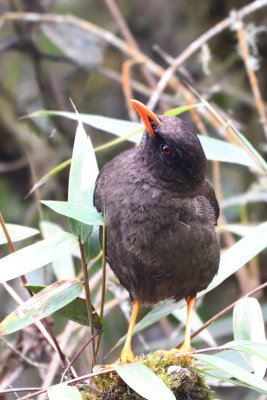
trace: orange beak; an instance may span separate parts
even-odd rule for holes
[[[159,118],[147,107],[142,103],[139,101],[132,99],[131,98],[131,102],[135,107],[140,116],[144,123],[148,134],[150,136],[155,136],[155,134],[151,125],[151,120],[153,120],[157,122],[160,122]]]

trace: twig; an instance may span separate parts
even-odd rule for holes
[[[188,86],[196,96],[200,99],[211,113],[217,120],[221,125],[222,126],[226,128],[226,132],[229,134],[228,139],[230,138],[233,141],[244,149],[254,161],[258,166],[260,168],[262,172],[265,172],[265,168],[258,159],[248,146],[243,140],[241,140],[240,136],[233,125],[232,126],[231,121],[224,121],[224,120],[210,103],[200,96],[195,89],[188,85]]]
[[[63,381],[66,374],[70,368],[73,364],[78,358],[84,350],[91,342],[100,332],[97,332],[93,335],[95,336],[90,337],[82,347],[81,347],[77,353],[70,362],[68,366],[65,370],[61,378],[61,382]]]
[[[94,373],[90,373],[86,375],[81,376],[68,381],[68,384],[70,384],[88,379],[93,377],[96,376],[115,371],[115,369],[113,368],[108,369],[103,371],[98,371]],[[32,397],[33,396],[37,396],[39,395],[47,392],[47,388],[46,388],[37,392],[29,394],[18,399],[16,400],[26,400]],[[1,391],[0,394],[2,393]]]
[[[212,38],[230,26],[235,22],[235,16],[231,15],[230,16],[221,21],[214,26],[199,37],[194,41],[174,60],[172,64],[165,72],[159,81],[156,89],[151,96],[149,101],[147,105],[150,109],[154,108],[161,94],[176,71],[183,63],[197,51],[207,42]],[[267,0],[256,0],[240,9],[238,12],[239,17],[242,18],[247,15],[252,13],[261,8],[267,6]]]
[[[245,36],[244,29],[244,25],[239,12],[236,13],[237,23],[237,36],[242,56],[246,69],[247,73],[258,111],[260,117],[260,121],[262,125],[266,139],[267,139],[267,117],[263,101],[261,95],[256,75],[251,65],[249,52],[248,47]]]
[[[102,278],[101,299],[100,309],[99,322],[99,330],[100,330],[97,342],[96,349],[96,357],[98,356],[99,346],[100,348],[100,343],[102,335],[103,318],[104,312],[105,299],[106,285],[106,254],[105,250],[106,246],[106,231],[105,226],[103,223],[102,230]]]
[[[209,326],[216,320],[234,308],[234,307],[237,303],[240,300],[250,296],[263,289],[266,287],[267,287],[267,282],[264,283],[243,296],[228,306],[218,313],[213,317],[207,321],[198,329],[191,334],[191,339],[195,337],[201,332]],[[182,342],[176,346],[177,348],[181,346],[184,343]]]
[[[137,112],[136,114],[135,108],[131,102],[130,101],[131,98],[133,98],[133,94],[131,84],[130,75],[130,71],[133,66],[137,64],[137,61],[133,60],[134,59],[129,59],[124,62],[122,66],[122,87],[126,102],[129,111],[129,115],[132,121],[138,121]]]
[[[121,32],[125,39],[132,47],[138,51],[140,51],[139,45],[138,44],[131,32],[119,8],[115,2],[114,0],[105,0],[106,3],[118,26]],[[155,87],[157,82],[156,81],[156,80],[149,70],[147,70],[142,64],[141,69],[141,70],[146,80],[151,87]]]
[[[36,362],[32,360],[28,357],[20,352],[17,348],[13,346],[13,344],[8,341],[3,337],[1,335],[0,339],[6,346],[26,363],[31,366],[32,366],[36,368],[41,368],[46,369],[48,368],[46,364],[42,364],[38,362]],[[36,388],[35,390],[37,390]]]
[[[84,281],[84,285],[86,301],[88,316],[90,327],[91,337],[93,338],[92,342],[93,364],[95,364],[96,360],[96,353],[94,337],[94,326],[93,313],[93,309],[91,301],[91,297],[90,290],[88,273],[87,266],[85,261],[84,250],[79,236],[78,240],[81,256],[81,261],[83,273]]]
[[[30,387],[29,388],[25,387],[26,388],[19,388],[5,389],[0,391],[0,394],[4,394],[20,392],[35,392],[41,390],[40,388],[36,388]]]
[[[55,378],[55,377],[59,370],[60,365],[60,361],[58,356],[57,353],[54,353],[50,362],[42,383],[42,388],[46,388],[52,384]],[[69,320],[64,330],[60,336],[59,341],[60,339],[60,345],[66,354],[71,354],[69,350],[71,339],[73,336],[73,331],[77,328],[75,323]],[[72,366],[72,372],[75,377],[78,375],[76,373]]]
[[[42,321],[43,326],[42,327],[41,322],[36,323],[40,330],[40,326],[45,329],[47,334],[43,336],[47,339],[47,336],[49,336],[53,343],[53,347],[58,353],[61,360],[63,366],[65,366],[67,361],[65,356],[61,350],[56,338],[53,333],[51,328],[46,319],[44,318]],[[14,253],[15,249],[12,241],[8,232],[1,212],[0,213],[0,223],[1,225],[7,240],[11,252]],[[28,282],[25,276],[26,275],[21,275],[22,286],[23,285],[24,286],[28,284]],[[30,296],[33,296],[32,292],[29,289],[25,288],[28,292]],[[50,340],[47,341],[51,344]],[[18,299],[18,296],[16,296],[16,299]],[[43,329],[41,331],[43,334]],[[19,300],[20,304],[22,303]]]

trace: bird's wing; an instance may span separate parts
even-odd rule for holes
[[[220,210],[218,202],[212,185],[207,178],[203,186],[203,190],[202,194],[207,198],[214,212],[215,219],[214,224],[215,225],[217,225],[217,222],[220,214]]]

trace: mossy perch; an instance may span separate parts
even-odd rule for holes
[[[165,358],[159,359],[156,353],[152,353],[143,358],[143,363],[155,373],[172,391],[177,399],[182,400],[214,400],[213,393],[206,384],[204,378],[197,373],[193,368],[187,365],[186,367],[181,367],[181,359],[177,358]],[[118,374],[114,371],[106,374],[98,375],[93,378],[88,386],[82,388],[81,394],[84,400],[140,400],[144,398],[138,394],[132,389],[120,378]]]

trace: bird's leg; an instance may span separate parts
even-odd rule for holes
[[[177,348],[174,348],[168,351],[160,350],[157,351],[157,356],[162,357],[174,357],[182,353],[186,353],[191,351],[194,350],[191,346],[191,337],[190,339],[191,334],[192,316],[195,303],[195,297],[188,297],[186,298],[187,306],[187,318],[185,330],[185,339],[181,347]],[[191,359],[190,355],[181,357],[182,359],[186,361],[186,362],[191,361]]]
[[[187,306],[187,320],[185,330],[185,339],[182,345],[179,349],[179,352],[185,353],[184,352],[192,351],[193,349],[191,346],[191,340],[190,335],[191,337],[191,331],[192,319],[193,311],[195,303],[195,297],[188,297],[186,298]]]
[[[133,332],[136,320],[140,306],[139,302],[135,300],[132,305],[132,311],[129,323],[127,335],[125,343],[121,352],[121,355],[119,361],[124,364],[129,363],[135,362],[135,358],[132,352],[131,347]]]
[[[133,332],[136,320],[140,306],[140,303],[135,300],[132,304],[132,310],[128,328],[127,337],[119,358],[115,363],[116,364],[123,364],[132,363],[138,361],[138,357],[135,358],[133,353],[131,349],[131,345]],[[104,371],[114,367],[114,364],[107,364],[109,365],[104,365],[99,368],[99,370]]]

